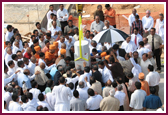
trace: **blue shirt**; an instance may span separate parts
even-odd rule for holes
[[[97,53],[103,52],[101,50],[97,50]],[[91,56],[94,56],[92,55],[94,54],[90,53]]]
[[[155,95],[151,94],[151,95],[145,97],[145,99],[143,103],[143,107],[150,109],[156,109],[162,106],[162,103],[159,97]]]
[[[54,76],[56,72],[57,71],[58,71],[56,67],[53,67],[50,71],[51,79],[54,80]]]
[[[26,86],[28,89],[32,88],[31,85],[30,78],[29,80],[28,76],[24,75],[26,74],[21,73],[19,75],[18,73],[17,80],[18,84],[21,88],[22,86],[22,82],[25,81],[26,85]]]

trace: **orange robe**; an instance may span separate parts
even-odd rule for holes
[[[110,8],[109,12],[106,8],[105,13],[106,14],[110,16],[113,16],[114,18],[106,17],[105,20],[107,20],[111,23],[109,24],[113,26],[114,25],[116,25],[115,17],[116,13],[116,11],[114,9]]]
[[[37,61],[36,62],[37,64],[40,57],[39,54],[35,53],[35,55],[34,55]]]
[[[140,81],[141,83],[141,89],[145,91],[148,97],[149,94],[150,96],[150,91],[149,86],[147,81]]]
[[[54,54],[56,54],[58,55],[54,57],[57,58],[58,56],[59,47],[57,50],[56,49]]]
[[[55,54],[53,52],[53,54],[47,51],[45,54],[45,61],[47,59],[48,61],[52,61],[51,60],[55,59]],[[49,66],[55,63],[52,63],[47,66]]]

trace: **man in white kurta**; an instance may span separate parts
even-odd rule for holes
[[[131,36],[130,36],[125,39],[127,40],[123,42],[121,46],[122,49],[125,49],[126,53],[128,53],[132,52],[132,53],[137,50],[137,47],[133,41],[131,41]]]
[[[90,89],[86,86],[84,86],[84,82],[82,81],[80,82],[79,83],[79,87],[77,87],[77,91],[79,92],[79,99],[86,101],[87,100],[89,96],[87,92],[88,89]]]
[[[66,78],[62,77],[59,79],[60,85],[56,86],[55,85],[52,91],[53,94],[56,100],[55,105],[55,111],[70,111],[70,100],[68,100],[68,97],[70,97],[71,99],[72,95],[71,90],[70,88],[65,86],[65,79]]]
[[[149,73],[148,70],[148,66],[149,64],[152,65],[151,61],[150,61],[146,55],[145,53],[142,57],[140,64],[142,71],[145,75],[145,76]]]
[[[56,102],[54,95],[53,96],[52,92],[48,92],[46,95],[45,101],[47,102],[52,111],[54,111],[55,102]]]
[[[159,14],[159,19],[156,20],[156,25],[155,26],[156,30],[156,34],[160,35],[161,39],[162,37],[163,43],[161,44],[164,44],[164,19],[162,18],[164,18],[163,14]]]
[[[5,35],[5,41],[10,41],[11,37],[14,35],[13,31],[13,27],[10,25],[7,26],[7,31]]]
[[[150,10],[148,10],[147,9],[146,14],[147,15],[142,18],[143,30],[144,30],[143,37],[147,37],[149,34],[150,29],[152,28],[154,24],[154,20],[153,19],[150,15]]]
[[[14,60],[12,58],[12,50],[9,46],[9,48],[7,48],[7,53],[5,57],[5,63],[8,67],[8,63],[10,60]]]
[[[33,81],[32,83],[32,87],[29,91],[31,94],[32,92],[33,98],[34,98],[38,101],[39,101],[38,96],[41,92],[38,88],[37,90],[38,85],[37,82]]]
[[[132,10],[132,14],[130,14],[128,18],[128,22],[130,27],[130,33],[131,35],[131,30],[132,24],[135,20],[135,16],[139,14],[135,13],[137,12],[136,9],[134,9]]]
[[[28,68],[30,72],[30,75],[33,75],[35,72],[36,63],[36,59],[33,55],[30,59],[29,63]]]
[[[51,13],[55,13],[53,14],[57,15],[57,13],[54,9],[54,6],[52,5],[50,5],[49,8],[50,9],[47,14],[47,20],[51,19],[50,18]]]
[[[23,111],[22,107],[21,106],[18,102],[19,102],[19,97],[16,95],[12,95],[13,102],[9,104],[9,111]]]

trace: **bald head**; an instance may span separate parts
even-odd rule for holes
[[[40,63],[40,68],[43,69],[45,68],[45,64],[44,63]]]
[[[108,80],[107,82],[107,86],[111,86],[112,83],[111,80]]]
[[[31,62],[35,64],[36,63],[36,59],[35,56],[33,56],[30,58]]]
[[[62,49],[66,49],[66,44],[64,43],[62,43],[61,46]]]
[[[82,80],[80,83],[79,81],[79,86],[80,88],[84,88],[84,82]]]

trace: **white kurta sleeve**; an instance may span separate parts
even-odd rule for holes
[[[59,21],[63,21],[63,18],[61,18],[59,13],[60,11],[58,9],[57,13],[57,17]]]
[[[151,31],[149,30],[153,27],[154,23],[153,17],[150,23],[150,26],[147,31]]]
[[[12,79],[17,75],[15,73],[13,74],[9,77],[5,79],[4,80],[4,86],[8,83],[12,81]]]
[[[65,21],[68,20],[69,15],[67,10],[65,8],[65,14],[68,16],[63,16],[63,20]]]
[[[30,80],[31,82],[36,76],[34,73],[32,76],[28,76],[28,77]]]
[[[130,28],[132,25],[131,15],[129,15],[128,21]]]

